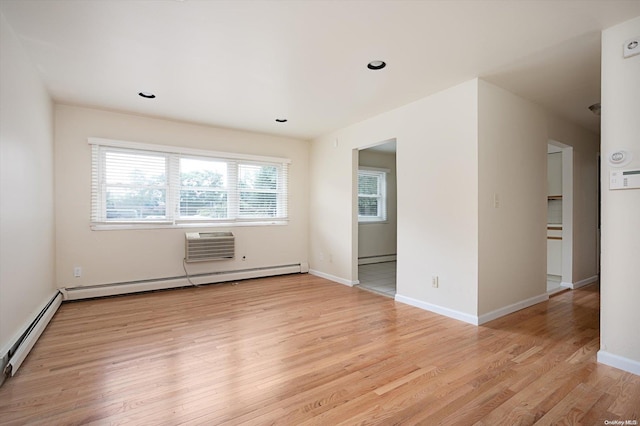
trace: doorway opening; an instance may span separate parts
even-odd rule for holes
[[[358,287],[389,297],[395,297],[396,289],[397,256],[396,252],[397,242],[397,194],[396,171],[396,140],[391,140],[357,150],[357,169],[354,174],[356,181],[357,195],[357,207],[355,211],[357,226],[357,231],[354,236],[357,249],[354,261],[356,267]]]
[[[547,215],[547,293],[551,295],[572,287],[573,252],[573,147],[551,140],[548,143],[548,165],[547,174],[548,192]]]

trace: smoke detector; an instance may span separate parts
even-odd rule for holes
[[[628,40],[624,42],[623,49],[623,57],[628,58],[640,54],[640,36]]]

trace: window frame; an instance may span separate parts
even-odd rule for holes
[[[90,221],[92,230],[167,228],[194,227],[283,225],[288,223],[288,175],[291,159],[193,149],[189,148],[122,141],[99,138],[89,138],[88,142],[92,151],[91,172],[91,184]],[[107,217],[106,155],[110,152],[123,152],[143,155],[164,156],[166,171],[165,218],[137,219],[121,218],[114,220]],[[180,216],[181,191],[186,187],[182,185],[180,173],[180,162],[182,158],[224,162],[227,166],[227,216],[223,218],[190,218],[186,216]],[[246,164],[251,165],[276,167],[276,212],[274,217],[247,217],[240,214],[239,204],[241,191],[238,178],[238,169]]]
[[[359,166],[358,171],[357,193],[358,197],[358,223],[362,224],[377,223],[384,223],[388,221],[387,202],[387,178],[390,171],[389,169],[379,168],[375,167]],[[362,175],[373,176],[377,178],[378,188],[377,194],[373,196],[369,194],[360,194],[359,188],[360,176]],[[361,197],[374,198],[378,199],[377,208],[377,215],[373,216],[364,216],[360,214],[359,206]]]

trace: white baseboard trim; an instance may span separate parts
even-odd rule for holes
[[[71,287],[60,289],[63,294],[65,300],[79,300],[83,299],[119,295],[148,291],[185,287],[191,286],[186,277],[175,277],[171,278],[120,283],[114,283],[101,285],[78,287]],[[202,285],[256,278],[297,273],[301,273],[305,268],[305,264],[289,265],[224,272],[220,273],[202,274],[190,276],[191,282],[196,285]]]
[[[580,288],[593,283],[597,281],[599,277],[597,276],[599,275],[595,275],[579,281],[578,281],[574,283],[568,284],[569,288],[576,289]]]
[[[560,284],[560,286],[554,289],[547,291],[548,296],[550,297],[556,294],[569,290],[570,289]]]
[[[312,275],[336,282],[347,286],[352,287],[357,284],[359,284],[359,281],[352,281],[329,274],[317,270],[311,269],[310,268],[309,273]]]
[[[62,302],[62,295],[57,289],[50,299],[45,302],[35,311],[30,316],[17,333],[2,349],[1,355],[2,359],[1,367],[2,377],[1,385],[6,375],[14,376],[17,371],[57,311]]]
[[[416,299],[398,294],[396,294],[394,299],[398,302],[404,303],[415,307],[442,315],[474,325],[478,325],[476,316],[437,305],[429,303]]]
[[[560,286],[564,288],[567,288],[572,289],[574,284],[566,282],[562,281],[561,283],[560,281]]]
[[[534,305],[548,300],[550,296],[546,293],[526,299],[504,307],[495,310],[485,314],[480,315],[478,318],[478,325],[480,325],[493,320],[523,309],[527,308]]]
[[[387,262],[396,261],[397,259],[397,255],[393,254],[392,255],[388,255],[372,256],[360,258],[358,260],[358,265],[363,265],[370,264]]]
[[[396,301],[404,303],[429,311],[436,313],[474,325],[480,325],[490,321],[531,306],[549,299],[548,294],[544,294],[527,299],[504,307],[482,315],[476,316],[444,307],[436,305],[408,297],[396,294],[395,299]]]
[[[635,360],[630,359],[601,350],[597,351],[597,362],[617,368],[636,375],[640,375],[640,362]]]

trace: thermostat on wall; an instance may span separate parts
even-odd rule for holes
[[[610,172],[610,190],[619,189],[636,189],[640,188],[640,169],[635,169],[631,170],[618,170]]]

